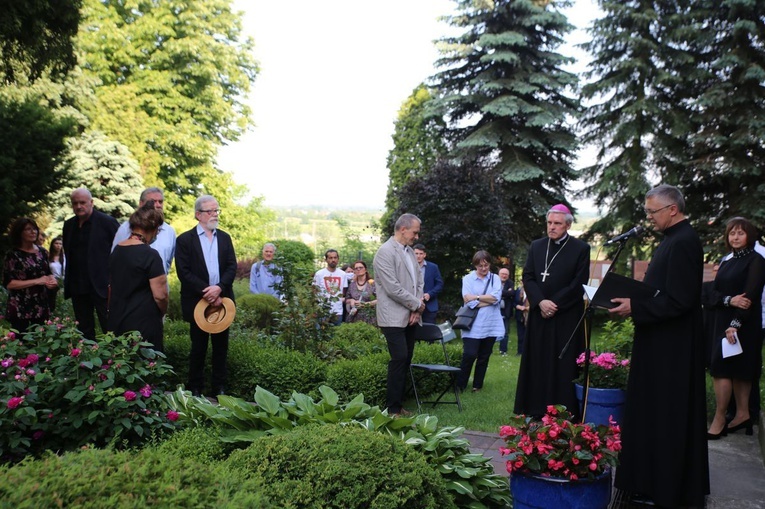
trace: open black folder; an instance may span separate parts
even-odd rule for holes
[[[640,281],[611,272],[609,272],[605,277],[592,298],[591,306],[609,309],[616,307],[616,303],[611,302],[611,299],[620,297],[633,299],[638,298],[652,298],[657,296],[660,291]]]

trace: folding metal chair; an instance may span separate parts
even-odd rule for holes
[[[444,356],[444,364],[410,364],[410,373],[413,389],[419,413],[421,412],[421,405],[428,403],[434,405],[439,404],[457,404],[460,413],[462,409],[459,389],[457,385],[457,378],[460,372],[460,367],[449,366],[449,359],[446,347],[446,343],[456,337],[449,322],[440,325],[430,324],[424,324],[418,329],[416,339],[431,344],[437,341],[441,344]],[[435,400],[427,401],[421,401],[417,390],[417,382],[430,375],[444,373],[449,375],[451,383],[444,386],[443,390]],[[442,397],[452,388],[455,396],[455,401],[441,401]],[[417,379],[414,374],[415,370],[422,373]]]

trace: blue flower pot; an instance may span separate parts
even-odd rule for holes
[[[610,503],[611,495],[611,476],[609,470],[594,480],[571,480],[518,473],[511,474],[510,485],[514,509],[606,509]]]
[[[607,425],[609,424],[609,416],[613,416],[614,420],[618,423],[623,422],[624,407],[626,400],[626,391],[619,389],[606,389],[590,388],[588,392],[588,401],[584,422]],[[575,384],[576,395],[580,405],[580,412],[583,413],[583,385]]]

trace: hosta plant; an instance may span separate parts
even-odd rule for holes
[[[495,473],[489,457],[469,452],[469,441],[461,437],[464,431],[463,427],[439,427],[437,417],[425,415],[405,418],[391,416],[377,407],[366,404],[363,395],[359,395],[347,403],[341,405],[337,393],[326,385],[318,388],[322,398],[317,402],[305,394],[293,393],[289,400],[284,401],[260,387],[256,389],[253,403],[229,396],[219,396],[217,406],[205,399],[191,396],[189,392],[179,390],[167,396],[174,416],[180,424],[202,425],[215,424],[220,433],[221,439],[227,442],[240,442],[244,445],[265,436],[287,433],[299,426],[311,424],[327,424],[336,423],[365,428],[371,432],[385,433],[398,437],[424,455],[428,463],[442,476],[458,507],[484,508],[505,507],[509,500],[508,479]]]

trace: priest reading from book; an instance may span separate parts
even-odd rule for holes
[[[584,350],[584,329],[579,322],[584,311],[583,286],[588,283],[590,245],[568,234],[574,218],[568,207],[562,204],[553,206],[547,213],[547,236],[531,242],[522,276],[523,285],[529,302],[529,311],[524,349],[522,355],[515,402],[515,412],[540,417],[544,415],[549,404],[564,404],[575,416],[580,413],[572,381],[577,375],[576,357]],[[562,360],[558,358],[573,333],[574,337]]]
[[[654,230],[661,233],[662,240],[652,256],[643,281],[661,292],[655,297],[611,299],[619,305],[609,312],[624,317],[631,316],[635,326],[633,347],[624,418],[622,424],[622,448],[614,486],[637,502],[663,507],[705,507],[705,495],[710,493],[706,428],[705,342],[701,302],[703,271],[703,251],[701,241],[685,215],[685,199],[676,187],[664,184],[651,189],[645,196],[644,211]]]

